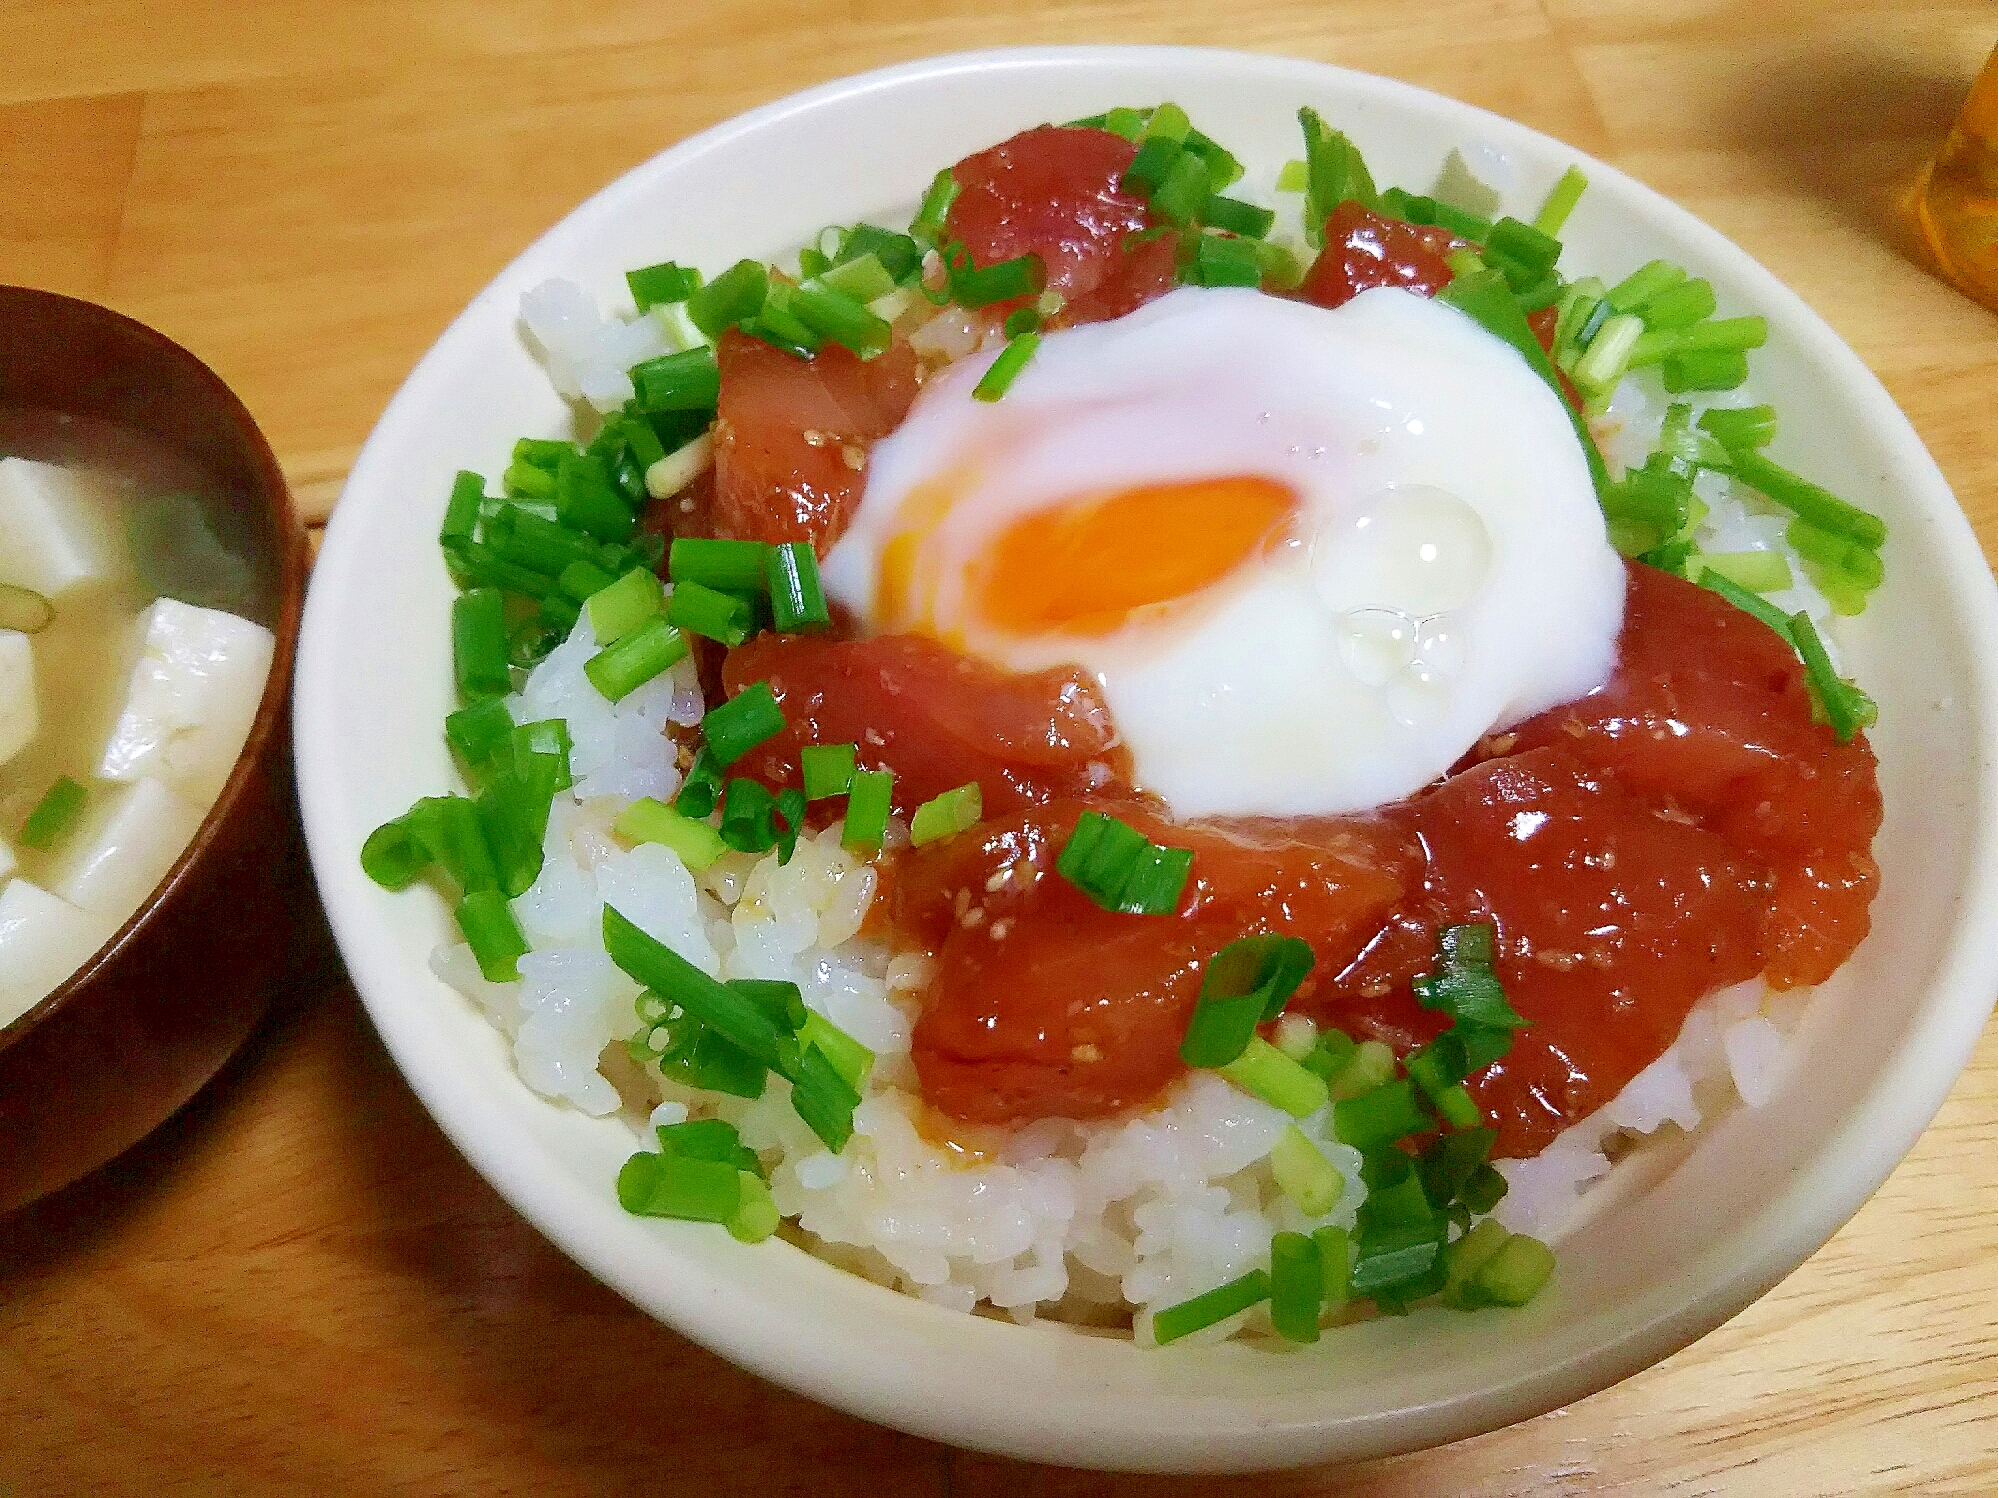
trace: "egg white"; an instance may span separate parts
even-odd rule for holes
[[[1073,663],[1095,674],[1133,759],[1137,782],[1183,816],[1328,814],[1365,809],[1403,798],[1436,778],[1487,732],[1588,692],[1610,672],[1623,608],[1624,567],[1608,541],[1583,456],[1560,402],[1514,350],[1450,308],[1396,289],[1371,290],[1333,311],[1239,289],[1180,289],[1117,321],[1051,333],[999,403],[970,397],[990,359],[967,360],[932,378],[902,427],[874,448],[862,505],[823,568],[827,590],[872,630],[910,628],[913,620],[876,617],[882,552],[907,525],[905,502],[941,490],[951,501],[923,539],[917,573],[924,626],[1016,671]],[[973,606],[972,565],[1013,522],[1040,510],[1141,485],[1256,474],[1290,485],[1302,498],[1294,531],[1187,602],[1139,612],[1108,636],[1010,634],[992,627]],[[1159,539],[1139,534],[1124,543],[1138,552]]]

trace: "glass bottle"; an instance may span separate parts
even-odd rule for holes
[[[1968,294],[1998,309],[1998,51],[1994,51],[1975,83],[1960,114],[1937,155],[1916,185],[1913,201],[1915,223],[1943,273]]]

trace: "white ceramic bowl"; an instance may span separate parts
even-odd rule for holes
[[[1800,300],[1725,239],[1630,178],[1516,124],[1402,84],[1300,61],[1207,51],[1110,47],[985,53],[920,62],[820,88],[756,111],[666,151],[578,208],[496,279],[427,354],[389,407],[356,464],[319,556],[298,662],[296,740],[305,821],[320,889],[353,978],[392,1054],[430,1111],[476,1169],[567,1253],[640,1306],[728,1358],[791,1388],[886,1424],[955,1443],[1059,1463],[1156,1470],[1229,1470],[1367,1457],[1453,1440],[1573,1401],[1661,1358],[1732,1316],[1808,1256],[1875,1190],[1929,1121],[1968,1056],[1998,989],[1998,770],[1998,604],[1975,539],[1931,459],[1872,374]],[[1550,1288],[1526,1310],[1377,1319],[1291,1353],[1238,1344],[1143,1352],[1122,1339],[962,1316],[872,1286],[775,1239],[748,1249],[711,1228],[627,1217],[611,1191],[633,1130],[540,1101],[515,1078],[499,1035],[426,966],[450,919],[438,898],[379,891],[361,876],[357,852],[371,828],[454,782],[439,725],[452,703],[447,620],[451,591],[434,538],[454,469],[496,470],[517,434],[567,434],[568,414],[522,343],[514,321],[521,291],[558,274],[616,301],[624,268],[671,258],[715,268],[744,255],[775,257],[827,222],[904,222],[933,171],[1022,127],[1169,98],[1242,155],[1263,185],[1298,147],[1294,110],[1309,102],[1354,136],[1382,181],[1426,188],[1451,147],[1489,147],[1511,163],[1511,206],[1531,208],[1564,168],[1581,158],[1592,183],[1566,234],[1568,266],[1620,273],[1660,254],[1712,279],[1724,309],[1766,313],[1772,332],[1756,381],[1784,416],[1776,452],[1889,519],[1888,581],[1847,646],[1850,664],[1881,705],[1877,745],[1888,817],[1875,849],[1885,872],[1870,938],[1819,999],[1801,1065],[1772,1103],[1724,1118],[1660,1180],[1638,1184],[1566,1243]]]

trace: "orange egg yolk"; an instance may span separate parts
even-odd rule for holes
[[[1140,611],[1189,597],[1217,583],[1282,532],[1300,501],[1290,486],[1262,476],[1233,476],[1149,485],[1079,499],[1020,518],[1000,534],[976,564],[969,580],[973,610],[989,625],[1019,637],[1057,633],[1099,637],[1116,631]]]

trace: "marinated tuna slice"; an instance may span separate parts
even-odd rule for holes
[[[1325,226],[1324,245],[1298,293],[1303,300],[1328,308],[1337,307],[1365,290],[1381,287],[1399,287],[1431,297],[1453,278],[1445,257],[1453,251],[1472,247],[1439,227],[1413,225],[1378,216],[1350,199],[1333,210]]]
[[[1787,642],[1716,594],[1655,569],[1632,563],[1618,670],[1604,688],[1485,741],[1484,753],[1503,753],[1557,744],[1585,764],[1612,772],[1630,790],[1676,810],[1771,869],[1775,878],[1775,916],[1770,927],[1768,981],[1779,989],[1827,979],[1865,936],[1879,872],[1869,850],[1883,815],[1874,755],[1862,734],[1841,745],[1829,727],[1813,721],[1804,670]]]
[[[1095,685],[1077,669],[1013,675],[921,636],[889,635],[857,640],[764,634],[730,653],[722,677],[730,694],[755,681],[766,679],[786,717],[787,729],[742,760],[735,770],[775,785],[800,783],[799,748],[804,744],[854,742],[862,768],[891,768],[895,774],[895,806],[906,815],[929,798],[970,781],[978,781],[988,818],[1059,797],[1129,789],[1129,761]]]
[[[1773,904],[1767,870],[1718,835],[1675,817],[1558,750],[1545,748],[1482,764],[1395,812],[1428,850],[1427,876],[1356,963],[1303,1004],[1307,1011],[1403,1050],[1443,1029],[1445,1017],[1417,1007],[1409,979],[1433,968],[1439,925],[1489,921],[1498,930],[1498,977],[1529,1026],[1516,1033],[1511,1052],[1470,1085],[1500,1133],[1500,1155],[1534,1154],[1564,1128],[1602,1107],[1670,1044],[1700,996],[1753,976],[1764,963],[1763,935]]]
[[[1218,948],[1243,935],[1274,929],[1311,940],[1324,972],[1336,971],[1359,950],[1420,868],[1419,851],[1405,833],[1374,820],[1326,821],[1275,831],[1175,827],[1139,804],[1070,802],[1026,811],[901,858],[896,869],[891,917],[902,941],[934,951],[939,964],[914,1036],[914,1055],[925,1098],[947,1115],[970,1122],[999,1123],[1046,1117],[1090,1118],[1146,1102],[1185,1070],[1177,1052],[1208,960]],[[1055,871],[1055,861],[1082,810],[1108,809],[1154,840],[1195,850],[1190,879],[1174,915],[1141,917],[1104,912]]]
[[[714,490],[706,530],[717,536],[777,542],[810,541],[822,555],[838,539],[861,497],[870,445],[900,424],[917,392],[917,360],[907,346],[899,343],[868,362],[832,342],[804,360],[734,330],[724,333],[717,346],[721,388],[714,428]]]

